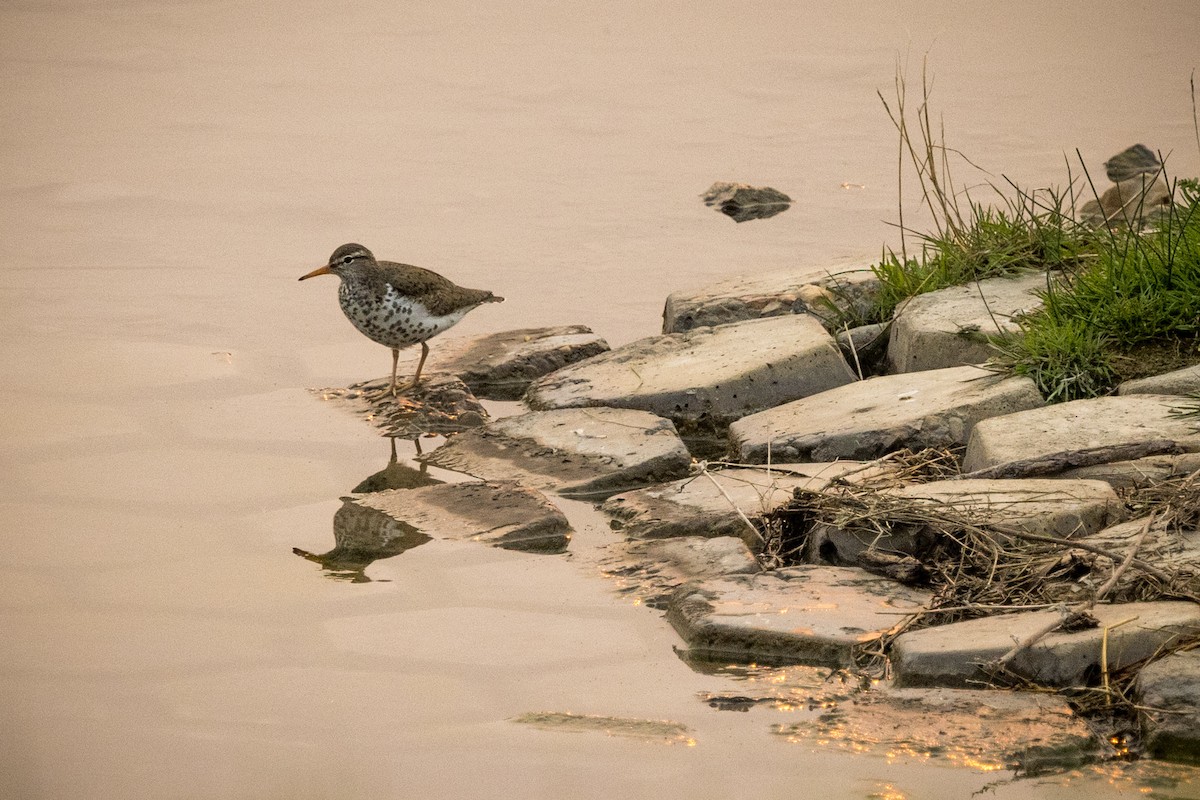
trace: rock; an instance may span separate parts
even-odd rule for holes
[[[632,539],[652,539],[683,536],[716,537],[739,537],[755,548],[759,543],[737,512],[739,508],[750,518],[765,514],[790,501],[796,488],[821,489],[834,479],[854,470],[861,470],[855,477],[860,478],[881,473],[881,468],[864,469],[862,462],[845,461],[836,463],[774,465],[769,473],[763,468],[728,468],[710,471],[711,480],[699,474],[676,482],[639,489],[614,496],[603,503],[601,510],[614,518],[614,525]]]
[[[1137,550],[1137,559],[1170,577],[1170,591],[1177,596],[1200,596],[1200,531],[1153,525]],[[1111,554],[1107,556],[1092,551],[1072,548],[1067,553],[1073,562],[1071,572],[1081,576],[1079,590],[1071,600],[1086,600],[1085,592],[1092,591],[1109,579],[1113,571],[1126,556],[1134,542],[1141,534],[1146,521],[1145,517],[1111,525],[1097,532],[1073,540]],[[1133,601],[1145,596],[1147,587],[1159,593],[1163,591],[1162,582],[1135,567],[1125,571],[1106,597],[1111,602]]]
[[[1153,376],[1122,382],[1117,388],[1117,395],[1144,394],[1175,395],[1186,395],[1200,393],[1200,364]]]
[[[870,309],[879,286],[878,278],[867,268],[812,267],[807,269],[791,269],[731,277],[693,292],[682,291],[670,294],[665,302],[663,333],[679,333],[701,327],[708,327],[767,317],[812,313],[822,319],[829,319],[839,311],[864,316]]]
[[[1019,276],[994,278],[917,295],[904,302],[897,310],[892,321],[888,355],[889,368],[894,374],[983,363],[995,354],[986,337],[1019,330],[1014,318],[1039,308],[1043,302],[1034,293],[1047,287],[1046,273],[1033,273]]]
[[[885,684],[881,690],[857,693],[851,703],[843,703],[805,721],[777,726],[775,732],[797,742],[809,743],[824,750],[830,746],[857,755],[868,753],[891,758],[901,755],[923,761],[931,759],[988,770],[1016,770],[1025,775],[1074,768],[1098,758],[1102,745],[1083,720],[1075,716],[1065,699],[1047,694],[976,690],[894,688]]]
[[[598,408],[539,411],[496,420],[485,426],[451,437],[443,446],[420,458],[424,463],[490,480],[518,479],[537,488],[554,490],[566,496],[598,500],[618,492],[678,478],[688,473],[691,457],[670,421],[642,410]]]
[[[525,400],[534,409],[604,406],[642,409],[672,419],[686,437],[693,431],[719,430],[739,417],[856,380],[830,336],[815,318],[805,315],[792,315],[646,338],[560,370],[532,384]]]
[[[565,516],[538,492],[510,481],[494,481],[445,484],[409,489],[384,491],[352,498],[354,504],[380,511],[421,533],[438,538],[478,541],[507,549],[543,553],[557,553],[565,550],[570,540],[571,530]]]
[[[479,397],[494,400],[519,400],[532,381],[565,366],[609,350],[608,344],[585,325],[517,329],[479,336],[439,339],[428,360],[426,372],[450,373],[458,377]],[[416,350],[407,351],[402,374],[410,374],[417,364]]]
[[[926,607],[932,596],[856,569],[799,565],[759,575],[735,575],[682,585],[671,598],[667,617],[697,657],[728,661],[745,661],[761,663],[798,663],[835,667],[850,667],[855,650],[875,641],[900,620],[902,614]]]
[[[389,437],[410,439],[429,434],[450,434],[481,425],[488,419],[488,413],[462,381],[451,376],[434,374],[422,377],[421,385],[396,398],[387,391],[391,377],[353,384],[346,388],[332,388],[312,390],[318,397],[343,405],[383,431]]]
[[[1003,524],[1026,532],[1065,538],[1079,537],[1098,532],[1121,517],[1123,504],[1109,485],[1100,481],[1069,481],[1053,479],[1027,479],[1023,480],[957,480],[937,481],[881,491],[880,495],[904,500],[906,506],[928,505],[961,515],[980,525]],[[938,535],[930,528],[910,520],[906,514],[906,522],[894,526],[891,533],[881,534],[876,527],[818,522],[809,533],[807,559],[831,564],[871,568],[875,561],[863,559],[865,550],[876,550],[920,558],[938,543]],[[881,510],[881,521],[887,521],[886,511]]]
[[[1135,697],[1140,710],[1145,754],[1154,758],[1200,764],[1200,649],[1168,655],[1143,668],[1139,674],[1135,686]]]
[[[358,583],[371,581],[365,574],[366,568],[376,560],[392,557],[430,541],[431,537],[380,511],[360,505],[351,497],[343,497],[343,504],[335,514],[333,524],[335,548],[323,554],[316,554],[293,547],[293,553],[321,565],[331,577]]]
[[[885,359],[889,340],[890,323],[877,323],[850,328],[836,333],[836,340],[847,362],[857,374],[865,377],[879,373]]]
[[[702,197],[705,205],[711,207],[716,206],[718,210],[740,223],[748,220],[768,218],[788,209],[791,203],[791,198],[779,191],[769,187],[756,188],[743,184],[723,182],[715,182]]]
[[[1171,478],[1190,474],[1200,469],[1200,453],[1183,453],[1178,455],[1161,455],[1125,461],[1118,461],[1063,470],[1055,475],[1059,478],[1103,480],[1115,488],[1138,488],[1152,485]]]
[[[732,536],[711,537],[685,536],[670,539],[619,542],[608,546],[599,566],[604,574],[618,583],[621,594],[635,597],[643,604],[655,609],[666,610],[669,597],[678,586],[689,581],[734,574],[754,574],[762,571],[759,563],[742,540]]]
[[[1200,452],[1200,431],[1192,420],[1174,415],[1171,411],[1179,405],[1179,397],[1155,395],[1126,395],[1072,401],[990,418],[977,424],[971,434],[962,465],[964,473],[1004,464],[1071,451],[1162,440],[1173,442],[1184,452]]]
[[[1100,654],[1106,633],[1107,668],[1110,674],[1152,656],[1161,649],[1200,637],[1200,605],[1190,602],[1143,602],[1096,606],[1091,613],[1099,623],[1097,627],[1050,634],[1017,655],[1008,667],[1013,674],[1043,687],[1083,687],[1098,685],[1102,669]],[[993,616],[908,632],[894,639],[891,655],[897,686],[936,686],[972,688],[989,685],[990,681],[982,666],[1003,657],[1014,645],[1061,616],[1056,609]]]
[[[774,461],[829,461],[841,458],[871,459],[901,448],[962,446],[979,420],[1039,406],[1044,402],[1031,379],[1020,377],[1002,378],[972,366],[872,378],[837,388],[743,418],[729,427],[734,459],[749,463],[765,463],[769,446]]]

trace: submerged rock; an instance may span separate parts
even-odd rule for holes
[[[686,437],[691,431],[720,429],[742,416],[856,380],[831,337],[816,319],[802,315],[757,320],[646,338],[562,369],[532,384],[525,401],[535,409],[605,406],[642,409],[672,419]]]
[[[767,663],[797,663],[836,667],[851,666],[855,652],[876,640],[899,621],[903,614],[925,608],[932,598],[928,593],[903,586],[858,569],[817,566],[796,566],[758,575],[734,575],[683,585],[671,598],[667,617],[691,648],[693,656],[717,660]]]
[[[1008,665],[1010,674],[1043,687],[1082,687],[1098,685],[1103,669],[1110,674],[1154,655],[1161,650],[1200,638],[1200,605],[1192,602],[1139,602],[1113,605],[1098,605],[1090,611],[1094,626],[1051,633],[1019,653]],[[985,667],[1005,655],[1013,646],[1062,616],[1057,609],[998,615],[903,633],[894,641],[891,654],[897,686],[934,686],[976,688],[993,683]],[[1101,652],[1107,652],[1107,664],[1101,663]]]
[[[692,459],[670,420],[637,409],[592,408],[539,411],[501,419],[451,438],[442,446],[422,458],[422,462],[487,480],[518,479],[534,487],[554,490],[566,496],[598,500],[618,492],[687,475]]]
[[[788,209],[792,201],[786,194],[769,187],[760,188],[738,183],[716,182],[702,196],[705,205],[711,207],[715,206],[720,211],[740,223],[748,220],[769,218]]]
[[[565,550],[571,538],[571,529],[565,516],[536,490],[508,481],[492,481],[434,485],[420,488],[384,491],[352,498],[352,503],[381,512],[418,532],[437,538],[478,541],[507,549],[544,553],[558,553]]]
[[[638,601],[650,607],[665,610],[671,593],[679,586],[689,581],[733,574],[754,574],[763,570],[743,540],[730,536],[704,537],[686,536],[660,540],[619,542],[605,547],[606,554],[600,561],[601,572],[618,583],[620,594],[636,597]]]
[[[693,329],[768,317],[810,313],[825,321],[842,312],[863,317],[870,309],[880,281],[869,268],[861,267],[821,267],[790,269],[736,276],[722,280],[694,291],[681,291],[670,294],[665,302],[663,316],[663,333],[679,333]]]
[[[1032,380],[1024,377],[1003,378],[974,367],[960,367],[872,378],[839,387],[745,417],[730,426],[731,448],[737,461],[759,463],[766,462],[769,448],[775,461],[829,461],[837,459],[871,459],[902,448],[961,446],[981,420],[1043,405],[1043,401]]]
[[[1045,273],[1031,273],[1019,276],[993,278],[917,295],[907,300],[897,309],[892,322],[887,358],[892,373],[902,373],[983,363],[995,354],[987,336],[1017,332],[1016,319],[1041,307],[1042,302],[1034,292],[1046,289],[1049,278]]]
[[[346,388],[332,388],[313,390],[320,398],[342,405],[362,417],[390,437],[410,439],[429,434],[446,435],[482,425],[488,417],[487,411],[461,380],[447,375],[424,375],[420,385],[395,398],[389,393],[390,377],[353,384]]]

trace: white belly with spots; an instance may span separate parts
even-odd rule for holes
[[[401,296],[390,286],[381,304],[372,301],[347,290],[344,282],[339,292],[339,299],[342,310],[355,327],[366,336],[376,342],[392,348],[401,348],[428,340],[459,322],[471,308],[468,307],[444,316],[433,316],[424,305]]]

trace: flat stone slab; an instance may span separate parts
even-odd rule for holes
[[[975,480],[936,481],[883,491],[883,495],[940,508],[966,517],[977,524],[1004,524],[1026,532],[1063,538],[1080,538],[1098,532],[1119,519],[1124,505],[1109,484],[1099,481],[1047,479]],[[862,560],[865,551],[872,549],[890,554],[920,557],[937,543],[937,536],[927,527],[907,520],[891,534],[881,534],[873,527],[858,528],[850,525],[817,523],[809,533],[807,558],[833,564],[868,567],[872,562]]]
[[[1046,273],[1035,273],[1014,277],[992,278],[961,286],[950,287],[912,297],[897,309],[892,322],[888,353],[890,372],[899,373],[983,363],[994,354],[987,341],[987,335],[1015,332],[1018,327],[1013,317],[1038,309],[1043,303],[1034,293],[1047,287]]]
[[[830,314],[830,301],[835,308],[852,309],[864,314],[868,311],[879,284],[871,269],[841,266],[783,270],[731,277],[695,291],[681,291],[670,294],[665,302],[663,333],[679,333],[700,327],[720,325],[766,317],[810,313],[823,317]]]
[[[553,490],[566,496],[598,500],[615,493],[687,475],[692,459],[671,421],[645,411],[597,407],[533,412],[500,419],[450,438],[443,446],[420,458],[425,463],[488,480],[518,479],[536,488]]]
[[[1145,754],[1154,758],[1200,764],[1200,649],[1168,655],[1141,669],[1135,685],[1135,692],[1140,710]]]
[[[1117,388],[1117,395],[1144,394],[1177,395],[1194,394],[1200,392],[1200,364],[1157,375],[1123,382]]]
[[[1009,665],[1010,672],[1039,685],[1053,687],[1097,686],[1101,672],[1101,652],[1107,630],[1107,669],[1111,673],[1150,657],[1163,648],[1169,648],[1200,637],[1200,604],[1184,602],[1146,602],[1096,606],[1091,612],[1100,626],[1083,630],[1053,633],[1019,653]],[[904,633],[894,640],[890,657],[898,686],[934,686],[974,688],[990,685],[983,666],[1004,656],[1013,646],[1061,616],[1055,609],[987,617]]]
[[[511,481],[490,481],[433,485],[419,488],[382,491],[353,498],[353,503],[382,512],[417,532],[439,539],[478,541],[507,549],[543,553],[557,553],[565,550],[571,538],[571,530],[566,517],[539,492]]]
[[[618,542],[607,546],[599,566],[604,575],[615,582],[619,593],[636,598],[642,605],[666,611],[670,596],[677,587],[690,581],[735,574],[756,574],[763,569],[742,539],[730,536],[706,537],[688,536],[668,539]]]
[[[769,447],[774,461],[831,461],[837,459],[871,459],[901,448],[947,447],[965,445],[972,430],[982,419],[1040,406],[1044,403],[1032,380],[1024,377],[1003,377],[969,366],[874,378],[849,384],[748,416],[730,425],[730,437],[736,460],[748,463],[765,463]]]
[[[1171,411],[1180,405],[1180,398],[1175,396],[1134,394],[1072,401],[990,418],[977,424],[971,434],[961,468],[967,472],[1058,453],[1110,446],[1165,440],[1174,442],[1185,452],[1200,452],[1200,431],[1195,420],[1176,416]]]
[[[1180,530],[1172,526],[1152,525],[1137,550],[1137,559],[1172,577],[1170,583],[1173,591],[1200,597],[1200,530]],[[1077,540],[1082,545],[1089,545],[1111,555],[1107,556],[1091,551],[1072,549],[1069,554],[1075,563],[1073,570],[1078,573],[1087,570],[1092,576],[1092,583],[1097,586],[1107,580],[1141,534],[1147,519],[1143,517],[1115,524]],[[1135,568],[1126,570],[1106,597],[1111,602],[1133,601],[1144,595],[1147,583],[1161,585],[1160,581]]]
[[[607,342],[585,325],[517,329],[471,337],[439,338],[432,344],[425,371],[431,373],[448,373],[456,376],[466,384],[476,396],[493,400],[519,400],[533,381],[562,367],[609,350]],[[401,374],[412,374],[419,358],[419,347],[402,351]]]
[[[812,315],[790,315],[646,338],[560,370],[531,385],[525,401],[534,409],[604,406],[642,409],[674,420],[685,436],[694,428],[719,428],[746,415],[856,380],[831,336]]]
[[[776,726],[774,732],[794,742],[861,755],[866,753],[893,758],[899,757],[923,761],[930,760],[988,770],[1016,770],[1029,774],[1078,767],[1099,757],[1102,745],[1084,721],[1074,715],[1066,700],[1050,694],[956,689],[899,689],[885,685],[881,690],[856,693],[852,703],[845,702],[801,722]]]
[[[932,595],[856,569],[808,565],[786,568],[758,575],[734,575],[683,585],[671,598],[667,617],[689,646],[694,656],[708,659],[765,663],[798,663],[836,667],[850,667],[855,650],[878,639],[902,617],[898,612],[912,612],[927,606]]]
[[[755,545],[755,539],[738,513],[739,508],[750,518],[769,513],[790,501],[797,487],[819,491],[832,480],[850,474],[853,480],[881,474],[884,470],[878,467],[865,468],[862,462],[843,461],[819,464],[791,464],[773,465],[771,469],[734,467],[710,471],[711,478],[698,475],[670,483],[627,492],[611,497],[601,505],[601,510],[614,518],[613,526],[632,539],[652,539],[683,536],[716,537],[735,536]]]

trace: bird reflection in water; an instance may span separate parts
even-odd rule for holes
[[[364,572],[373,561],[395,556],[429,541],[431,537],[413,527],[382,512],[353,503],[353,497],[342,497],[343,504],[335,514],[333,521],[335,548],[323,554],[317,554],[293,547],[294,554],[321,565],[328,577],[358,583],[371,582]],[[360,482],[352,491],[361,494],[397,489],[409,489],[443,482],[428,474],[424,464],[417,468],[398,462],[395,438],[389,438],[391,449],[390,461],[385,468]],[[419,440],[414,440],[417,454],[421,453]]]

